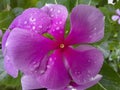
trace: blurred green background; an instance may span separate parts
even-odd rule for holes
[[[105,59],[103,67],[100,72],[103,76],[102,80],[99,83],[92,87],[87,90],[120,90],[120,25],[116,22],[112,21],[111,17],[115,14],[115,10],[118,9],[120,9],[120,0],[113,0],[112,4],[107,2],[109,1],[107,0],[0,0],[0,28],[3,32],[3,34],[14,18],[20,14],[21,14],[22,11],[28,8],[35,7],[39,8],[43,6],[47,3],[53,3],[62,4],[66,6],[70,15],[72,8],[79,4],[87,4],[92,5],[96,7],[102,11],[105,17],[105,35],[103,39],[99,42],[92,44],[94,46],[99,48],[104,54]],[[1,50],[0,51],[0,90],[21,90],[20,78],[21,76],[20,74],[19,77],[15,79],[5,73],[3,66],[3,58]],[[70,23],[68,18],[66,26],[66,30],[69,30],[70,28]]]

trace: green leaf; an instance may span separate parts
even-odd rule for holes
[[[0,29],[5,30],[6,30],[14,18],[14,14],[10,11],[2,11],[4,12],[0,12]]]
[[[113,70],[113,68],[112,68],[106,63],[105,62],[101,70],[101,75],[102,73],[103,77],[100,82],[96,85],[88,89],[89,90],[120,90],[120,77],[118,73]]]

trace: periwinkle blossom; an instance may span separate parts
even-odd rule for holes
[[[113,21],[118,21],[118,24],[120,24],[120,9],[117,9],[116,11],[116,15],[113,15],[112,18]]]
[[[66,37],[65,34],[65,25],[68,14],[67,10],[64,6],[55,4],[48,4],[46,5],[40,9],[36,8],[30,8],[26,10],[14,20],[5,33],[2,42],[2,50],[4,54],[4,65],[7,72],[9,74],[14,77],[17,77],[19,69],[23,74],[23,76],[21,80],[23,90],[26,90],[42,88],[46,88],[49,90],[84,90],[92,86],[98,82],[101,79],[102,75],[98,74],[102,66],[103,62],[103,54],[97,49],[88,44],[96,42],[102,39],[104,35],[104,17],[102,13],[96,8],[92,6],[86,5],[79,5],[74,8],[73,9],[70,16],[71,28],[69,33]],[[52,39],[44,35],[48,34],[52,36]]]

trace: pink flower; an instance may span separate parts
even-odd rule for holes
[[[120,24],[120,9],[117,9],[116,11],[116,15],[113,15],[112,18],[113,21],[118,21],[118,24]]]
[[[48,90],[73,90],[73,88],[77,90],[82,90],[92,86],[98,82],[101,78],[102,76],[98,74],[102,66],[103,62],[103,54],[99,50],[92,46],[87,44],[96,42],[103,38],[104,34],[104,19],[103,15],[99,10],[92,6],[84,5],[79,5],[74,8],[70,16],[71,28],[70,32],[66,38],[65,35],[65,27],[66,19],[68,14],[67,10],[64,6],[60,5],[51,4],[47,4],[47,5],[40,9],[36,8],[30,8],[26,10],[13,21],[9,28],[4,35],[2,42],[2,48],[4,55],[5,60],[4,63],[7,73],[14,77],[17,77],[19,69],[22,73],[23,71],[23,76],[21,80],[23,90],[35,89],[40,88],[48,88]],[[45,33],[50,34],[53,38],[49,38],[44,35]],[[75,48],[74,45],[78,45]]]

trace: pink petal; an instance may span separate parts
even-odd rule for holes
[[[15,65],[14,66],[13,60],[10,59],[9,56],[5,56],[4,61],[4,67],[8,74],[15,78],[18,76],[18,70]]]
[[[117,21],[119,18],[119,16],[117,15],[113,15],[112,18],[113,21]]]
[[[86,45],[83,45],[79,46],[80,47],[74,49],[70,48],[66,49],[65,54],[66,60],[68,63],[70,71],[69,71],[71,76],[74,81],[75,82],[80,85],[82,85],[88,82],[91,78],[96,76],[99,72],[102,66],[103,62],[103,55],[100,51],[95,48],[91,46]]]
[[[120,14],[120,9],[117,9],[116,12],[119,16]]]
[[[46,4],[46,6],[45,6],[41,9],[45,12],[51,17],[52,23],[51,29],[49,31],[50,34],[54,36],[57,40],[61,40],[62,41],[64,37],[64,31],[66,19],[68,15],[68,13],[66,7],[62,6],[64,5],[59,5],[55,4],[57,5],[53,4]]]
[[[5,55],[8,55],[11,60],[13,60],[13,61],[17,67],[19,69],[25,73],[34,73],[31,71],[33,71],[37,72],[34,70],[33,69],[39,68],[42,61],[42,59],[47,62],[48,61],[43,59],[45,58],[44,56],[51,50],[55,47],[54,42],[49,39],[42,36],[33,32],[30,32],[30,31],[17,28],[16,28],[12,30],[8,38],[5,46],[6,50]],[[32,67],[30,66],[33,65]]]
[[[50,57],[49,60],[47,67],[47,70],[46,71],[43,75],[39,76],[38,81],[41,83],[39,84],[49,89],[55,89],[55,90],[59,89],[63,90],[61,89],[65,87],[69,84],[70,80],[70,78],[66,69],[64,65],[64,63],[62,55],[59,51],[54,52]]]
[[[50,17],[45,13],[39,9],[37,8],[30,8],[26,10],[20,15],[16,18],[15,19],[12,23],[9,28],[11,29],[15,28],[19,28],[27,30],[33,31],[40,34],[47,32],[47,31],[50,27],[51,23]]]
[[[32,90],[41,88],[41,86],[40,85],[34,77],[26,75],[24,75],[21,80],[22,88],[22,90]]]
[[[84,5],[79,5],[75,7],[72,11],[71,16],[70,14],[71,22],[71,30],[68,36],[66,42],[67,40],[68,44],[72,44],[87,43],[91,43],[96,42],[103,38],[104,34],[104,18],[102,13],[96,8],[92,6]]]

